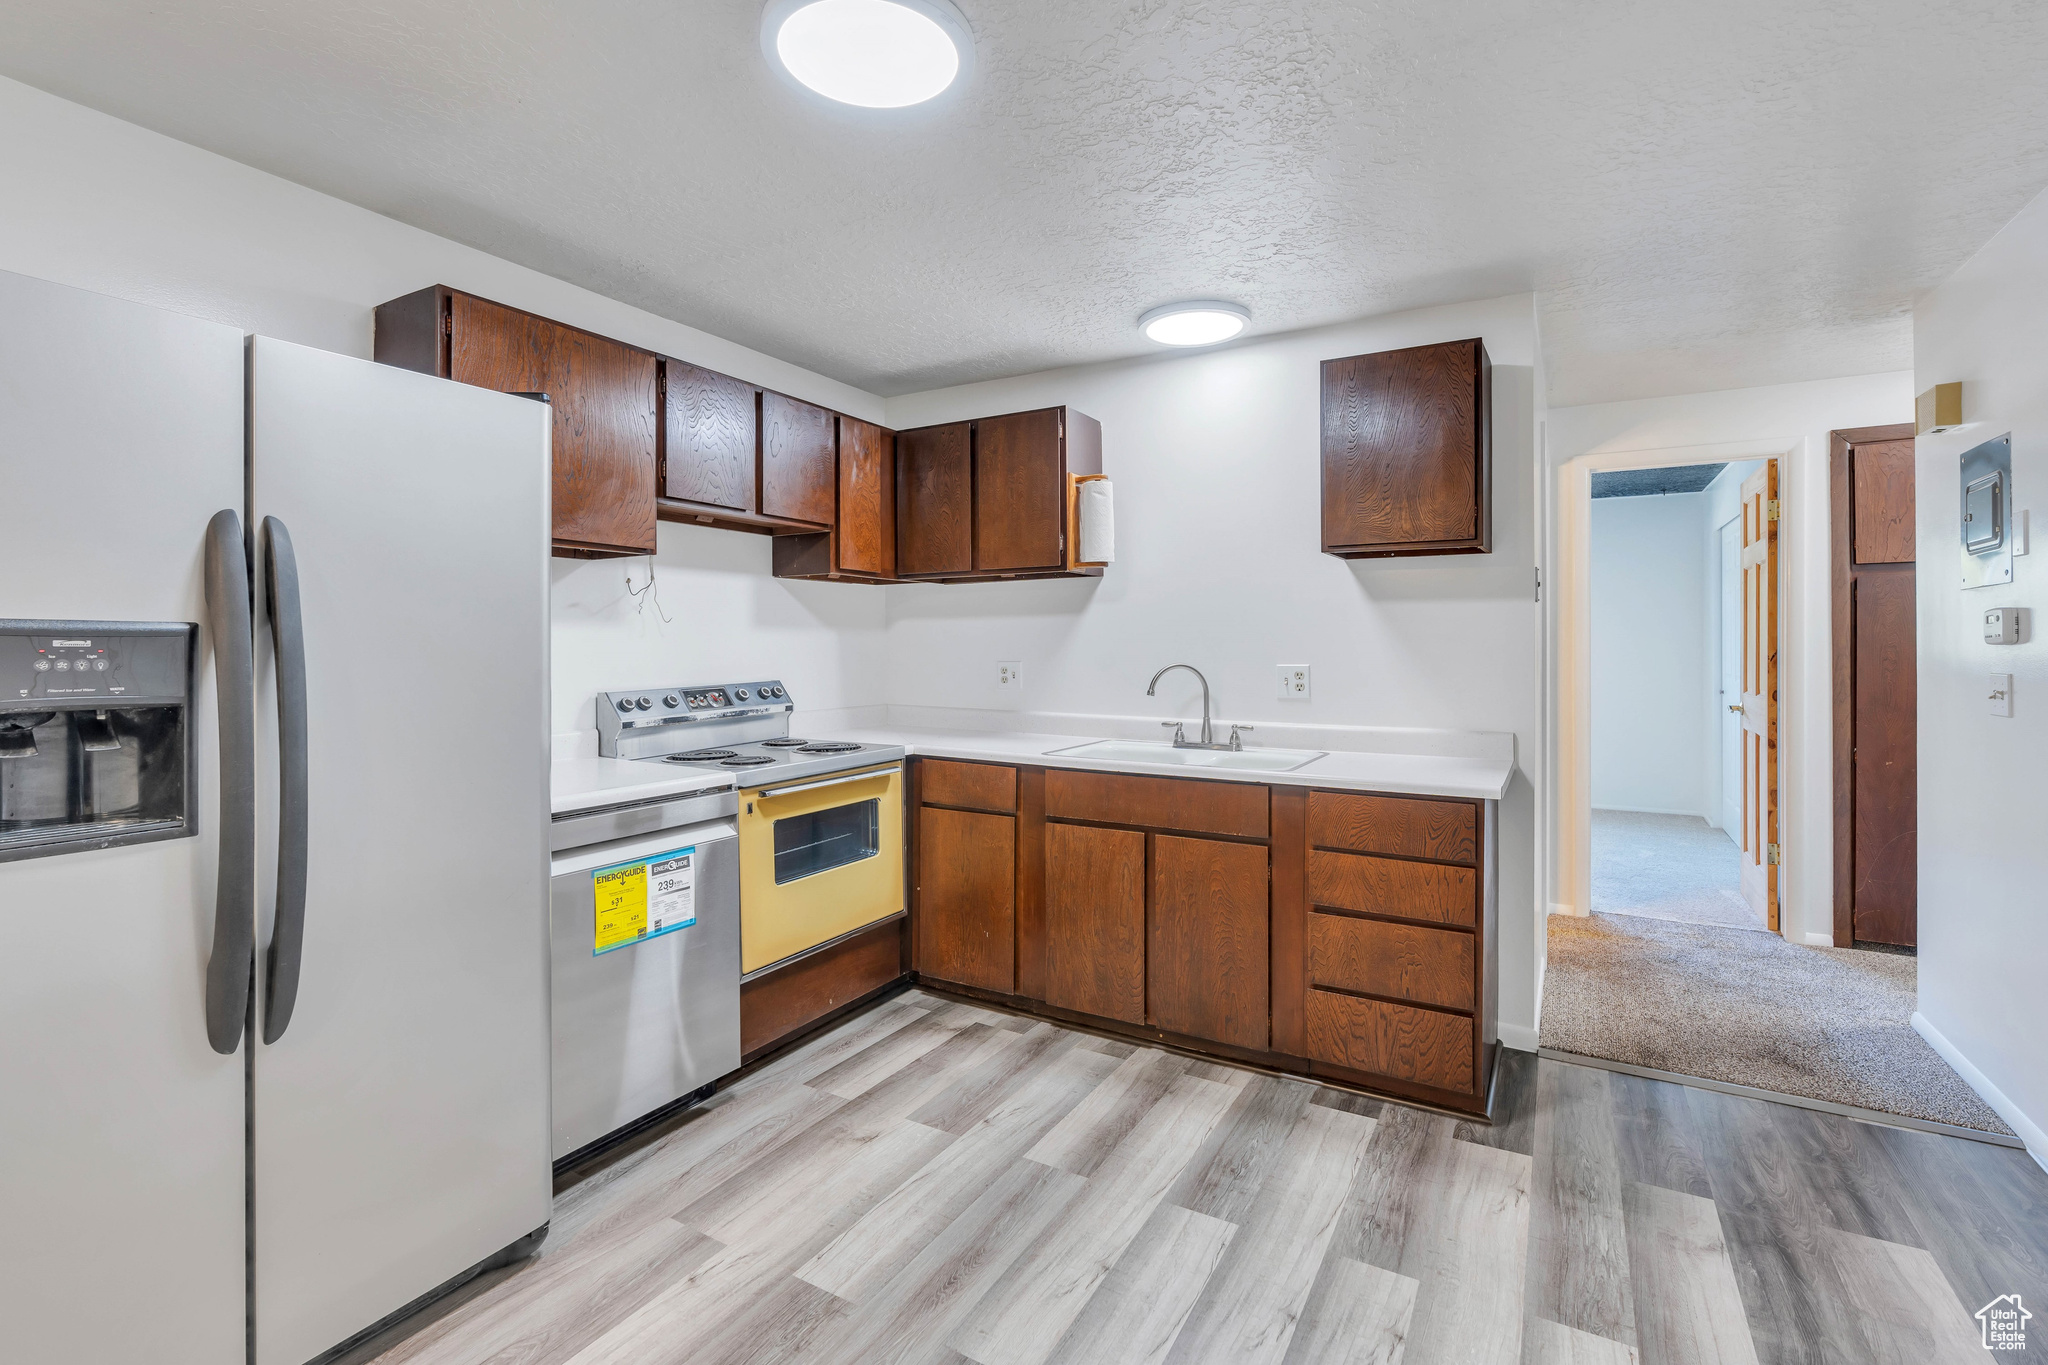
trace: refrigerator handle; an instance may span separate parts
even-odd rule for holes
[[[276,906],[273,936],[267,957],[263,1042],[274,1043],[284,1034],[293,1014],[300,978],[307,883],[308,811],[306,670],[298,574],[290,533],[277,517],[265,517],[263,528],[268,610],[276,654],[280,791]]]
[[[240,521],[233,509],[217,512],[207,525],[205,592],[216,675],[218,707],[220,798],[215,919],[205,995],[208,1042],[218,1054],[233,1054],[239,1046],[248,1005],[253,959],[255,842],[255,755],[253,701],[253,646],[247,553]]]

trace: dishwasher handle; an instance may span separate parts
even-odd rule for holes
[[[901,769],[899,765],[890,767],[869,770],[854,774],[781,787],[760,789],[752,794],[756,799],[764,799],[847,784],[877,778],[884,778],[900,773]]]

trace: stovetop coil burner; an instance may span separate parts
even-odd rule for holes
[[[797,752],[807,754],[826,754],[858,751],[862,746],[856,742],[837,741],[805,742]]]
[[[753,767],[770,764],[776,761],[772,757],[765,755],[738,755],[719,760],[720,766],[737,767]]]
[[[801,738],[783,737],[760,741],[762,747],[781,748],[797,748],[808,745],[810,741]]]
[[[733,758],[737,755],[735,750],[727,748],[712,748],[665,756],[665,761],[680,763],[709,762]]]

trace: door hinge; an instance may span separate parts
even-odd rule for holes
[[[444,335],[452,337],[453,329],[453,325],[452,312],[444,312],[443,317],[443,329]]]
[[[1541,600],[1542,582],[1541,571],[1539,567],[1535,571],[1535,601],[1540,602]]]
[[[1773,866],[1781,865],[1782,860],[1781,845],[1777,843],[1769,843],[1766,849],[1766,864]]]
[[[1772,522],[1778,522],[1781,518],[1781,503],[1779,499],[1774,498],[1767,501],[1766,509],[1766,520]]]

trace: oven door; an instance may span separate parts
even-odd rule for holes
[[[904,911],[905,906],[904,847],[901,764],[740,792],[742,971],[750,974]]]

